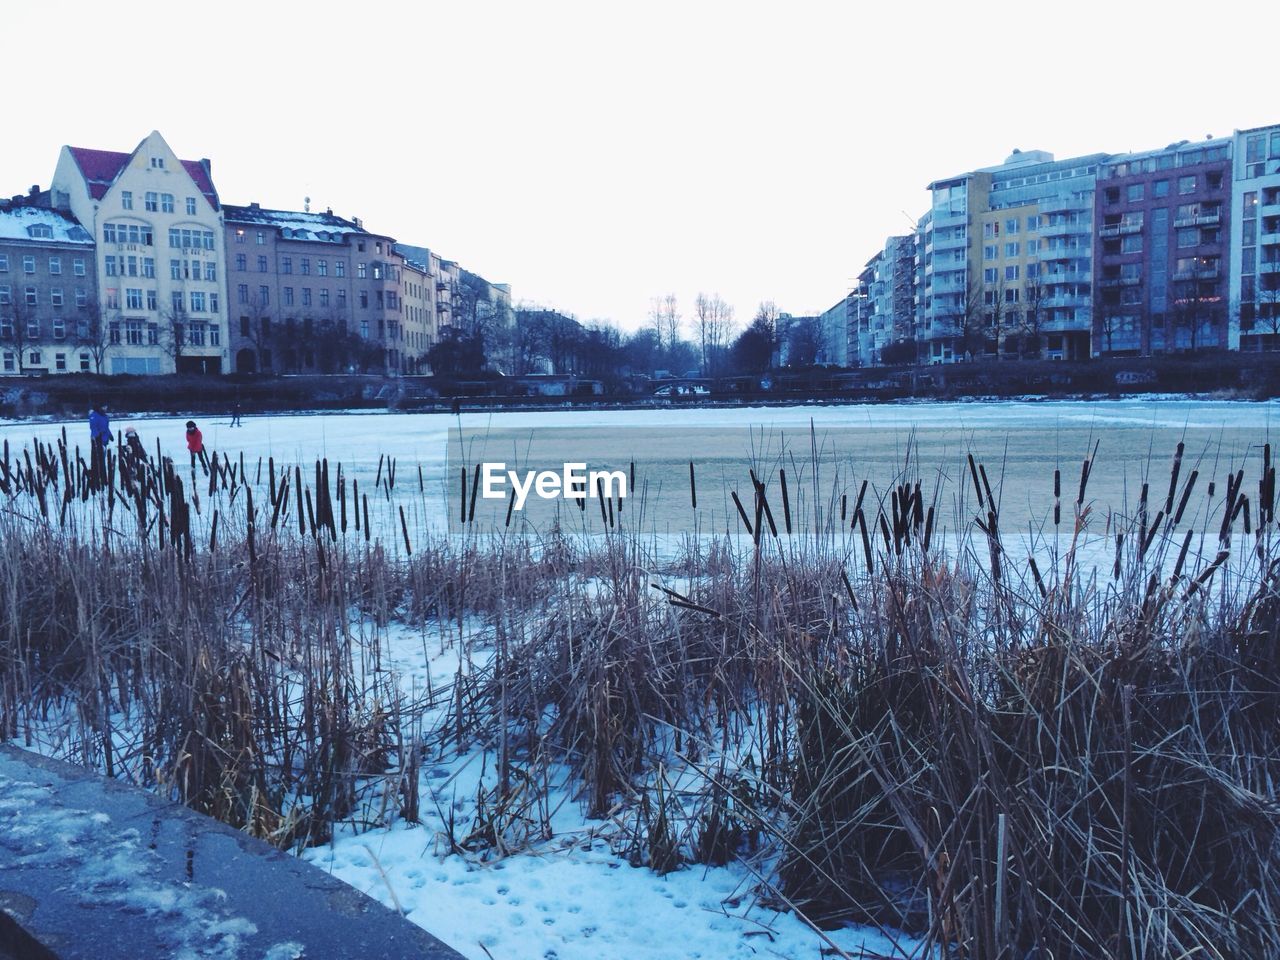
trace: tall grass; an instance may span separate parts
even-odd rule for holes
[[[562,769],[589,815],[610,820],[618,851],[659,871],[739,859],[760,878],[762,893],[821,927],[854,920],[902,928],[955,955],[978,957],[1280,956],[1276,780],[1280,774],[1280,560],[1275,553],[1274,474],[1269,447],[1210,482],[1211,467],[1173,455],[1167,485],[1151,465],[1133,502],[1094,517],[1087,492],[1096,447],[1075,477],[1055,474],[1044,526],[1027,542],[1002,530],[995,471],[970,457],[961,489],[904,470],[878,485],[751,464],[735,497],[742,534],[658,545],[626,525],[632,506],[597,536],[430,535],[393,502],[394,462],[363,492],[335,464],[247,466],[222,456],[207,476],[105,456],[87,463],[61,443],[0,461],[0,610],[0,729],[30,743],[60,731],[66,742],[41,746],[153,787],[286,848],[325,841],[339,824],[367,825],[420,817],[422,758],[482,748],[492,766],[463,825],[447,828],[447,847],[468,856],[506,855],[551,836],[550,796]],[[432,624],[462,664],[449,688],[407,691],[395,682],[385,631],[393,623]]]

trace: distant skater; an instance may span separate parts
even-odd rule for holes
[[[91,439],[95,446],[105,447],[109,446],[113,439],[106,405],[102,404],[91,408],[88,419]]]
[[[233,427],[242,426],[241,417],[241,405],[238,400],[234,406],[230,426]]]
[[[186,422],[186,437],[187,445],[191,458],[191,463],[193,471],[197,460],[199,461],[206,475],[209,471],[209,464],[203,441],[202,434],[194,421],[190,420]]]
[[[135,461],[139,465],[145,464],[147,459],[147,455],[136,430],[132,427],[128,427],[124,432],[126,451]]]

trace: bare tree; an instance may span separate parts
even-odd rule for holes
[[[39,331],[31,326],[35,317],[35,308],[26,302],[25,295],[15,290],[9,310],[8,325],[0,328],[0,336],[5,344],[13,349],[16,355],[17,373],[22,376],[25,372],[27,349],[39,342]]]
[[[695,322],[701,354],[703,376],[711,377],[715,375],[715,367],[719,358],[719,354],[725,347],[731,335],[733,326],[733,308],[717,295],[708,296],[700,292],[695,301]]]
[[[110,328],[112,320],[119,322],[119,311],[105,311],[97,301],[89,301],[80,311],[77,321],[75,343],[77,347],[89,353],[95,373],[102,374],[105,363],[106,355],[113,345],[110,338]]]
[[[1027,279],[1024,288],[1024,300],[1020,326],[1021,334],[1018,345],[1018,355],[1020,360],[1026,356],[1028,345],[1033,359],[1039,359],[1042,354],[1042,329],[1046,320],[1044,302],[1047,296],[1045,284],[1038,274]]]
[[[1221,345],[1216,331],[1224,317],[1220,297],[1212,293],[1206,293],[1198,280],[1193,279],[1180,282],[1176,285],[1171,317],[1176,330],[1186,330],[1190,350],[1195,351],[1201,347],[1205,338],[1211,337],[1216,345]]]

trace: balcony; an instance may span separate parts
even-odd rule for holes
[[[934,210],[933,224],[935,235],[939,227],[953,226],[961,224],[969,224],[969,218],[967,212],[954,212],[943,210]]]
[[[1100,281],[1100,285],[1105,288],[1111,288],[1131,286],[1138,286],[1141,282],[1141,277],[1103,277]]]
[[[1142,229],[1142,222],[1126,222],[1117,224],[1105,225],[1099,228],[1098,235],[1104,238],[1140,233]]]
[[[1263,261],[1258,266],[1258,272],[1265,274],[1275,274],[1280,273],[1280,259],[1273,261]]]
[[[1086,234],[1089,230],[1088,226],[1075,223],[1060,223],[1049,225],[1042,225],[1038,231],[1038,235],[1043,238]]]
[[[1066,308],[1079,308],[1092,306],[1092,298],[1086,295],[1061,295],[1043,298],[1038,305],[1043,309]]]
[[[1260,245],[1265,246],[1271,246],[1280,245],[1280,232],[1264,233],[1260,235],[1259,240]]]
[[[1260,213],[1262,217],[1276,216],[1280,216],[1280,197],[1276,197],[1272,202],[1264,202],[1261,207]]]
[[[1092,254],[1088,247],[1059,247],[1040,250],[1040,260],[1045,261],[1063,261],[1087,258]]]
[[[1216,224],[1221,222],[1221,213],[1220,211],[1210,213],[1206,211],[1195,216],[1176,218],[1173,225],[1176,228]]]
[[[1217,266],[1197,266],[1189,269],[1173,272],[1172,277],[1175,281],[1179,281],[1205,279],[1215,279],[1219,277],[1220,271]]]

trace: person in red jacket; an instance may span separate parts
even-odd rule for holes
[[[186,424],[186,436],[187,446],[191,456],[192,470],[198,458],[204,471],[208,474],[209,466],[201,432],[194,421],[189,420]]]

